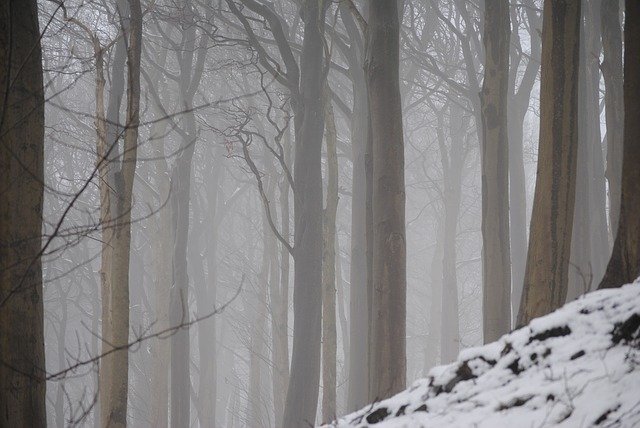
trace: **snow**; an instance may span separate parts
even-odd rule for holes
[[[431,369],[427,378],[416,381],[410,388],[388,399],[372,404],[329,425],[337,427],[492,427],[640,427],[640,281],[619,289],[603,290],[590,293],[550,314],[534,320],[527,326],[506,335],[494,343],[462,351],[456,363]]]

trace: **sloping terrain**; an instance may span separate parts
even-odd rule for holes
[[[331,425],[339,427],[511,427],[640,427],[640,282],[617,289],[593,292],[544,317],[533,320],[529,325],[504,336],[495,343],[462,351],[456,363],[431,369],[428,377],[417,381],[405,391],[340,419]]]

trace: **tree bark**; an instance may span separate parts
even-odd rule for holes
[[[36,1],[10,1],[2,2],[0,9],[0,114],[0,426],[46,427],[45,392],[45,365],[42,275],[41,260],[42,237],[44,118],[44,96],[41,47]]]
[[[578,125],[579,130],[577,164],[576,189],[568,288],[567,293],[567,302],[572,300],[590,290],[594,283],[599,283],[604,273],[609,252],[606,213],[605,179],[604,162],[602,152],[600,126],[600,73],[598,60],[601,50],[599,25],[600,0],[583,0],[580,51]]]
[[[529,247],[522,300],[517,321],[519,326],[525,325],[532,319],[546,314],[562,305],[566,298],[575,191],[577,146],[578,61],[581,14],[580,0],[546,0],[544,6],[542,56],[540,140],[536,184],[530,233]]]
[[[527,194],[524,161],[524,146],[523,129],[525,117],[529,106],[531,94],[540,67],[540,53],[541,43],[539,33],[541,19],[532,0],[527,0],[525,12],[527,17],[530,39],[530,56],[518,86],[519,64],[524,56],[519,35],[519,25],[517,19],[517,9],[512,8],[512,21],[510,79],[510,96],[508,104],[509,152],[509,196],[511,263],[512,285],[511,302],[512,322],[514,326],[521,300],[527,253]]]
[[[373,400],[384,399],[405,388],[406,380],[406,247],[405,222],[404,153],[402,108],[399,84],[399,26],[398,5],[396,1],[369,3],[369,35],[365,67],[370,106],[373,155],[373,263],[372,334],[369,398]]]
[[[295,268],[294,275],[294,332],[291,371],[284,414],[284,428],[292,428],[308,424],[315,425],[320,371],[321,309],[322,287],[322,213],[323,198],[321,166],[321,152],[324,123],[323,95],[326,77],[324,58],[324,23],[327,4],[323,1],[306,0],[303,6],[302,15],[304,19],[304,37],[300,64],[301,74],[299,99],[295,101],[296,146],[294,180],[295,184],[294,201],[295,224],[294,247]]]
[[[509,75],[509,52],[510,30],[509,0],[485,0],[485,17],[483,41],[485,49],[485,60],[484,77],[481,95],[482,143],[482,192],[483,280],[483,339],[485,343],[493,342],[509,331],[511,319],[511,271],[509,225],[509,188],[507,106]]]
[[[455,360],[459,352],[460,343],[459,322],[458,287],[457,281],[456,254],[457,228],[458,224],[462,187],[462,174],[464,170],[466,121],[461,108],[455,103],[450,103],[449,109],[450,149],[446,147],[444,134],[441,130],[438,136],[444,177],[444,232],[442,246],[442,292],[440,312],[442,316],[441,326],[440,357],[441,363],[447,363]]]
[[[323,284],[322,309],[322,383],[323,387],[322,400],[322,421],[328,423],[336,419],[336,357],[337,352],[336,311],[336,218],[338,202],[338,168],[337,145],[337,134],[332,104],[328,96],[325,100],[325,136],[327,156],[327,196],[323,219],[323,255],[322,278]]]
[[[634,281],[640,274],[640,214],[640,167],[640,106],[638,102],[640,95],[640,2],[630,0],[625,2],[624,55],[624,137],[621,192],[621,200],[618,227],[612,255],[604,277],[598,288],[615,288]]]
[[[341,4],[341,15],[351,42],[353,52],[350,58],[349,69],[352,81],[353,105],[351,122],[352,176],[350,267],[349,308],[349,358],[347,411],[355,411],[368,403],[368,369],[369,365],[368,336],[369,323],[367,302],[367,265],[366,254],[367,250],[366,231],[367,207],[367,188],[365,166],[365,155],[368,137],[368,97],[362,61],[363,61],[362,36],[346,6]]]
[[[620,20],[620,0],[609,1],[605,0],[600,2],[601,8],[600,22],[602,39],[603,57],[601,68],[604,80],[605,91],[604,96],[605,104],[607,157],[606,176],[609,186],[609,211],[610,241],[614,242],[618,228],[618,219],[619,215],[622,172],[623,131],[624,121],[623,86],[622,35]]]

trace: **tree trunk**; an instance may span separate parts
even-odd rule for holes
[[[323,255],[322,278],[323,284],[322,309],[322,383],[323,387],[322,402],[322,421],[328,423],[336,418],[336,356],[337,352],[336,313],[336,251],[336,218],[338,202],[338,169],[337,146],[337,134],[334,115],[331,100],[327,97],[325,101],[325,125],[326,129],[325,136],[327,155],[327,197],[323,220]]]
[[[450,136],[450,147],[447,151],[445,143],[444,133],[438,136],[444,177],[444,231],[442,247],[442,292],[441,296],[442,307],[440,311],[442,316],[441,329],[440,354],[442,363],[447,363],[455,360],[459,352],[460,339],[459,324],[458,286],[457,282],[456,253],[457,229],[458,224],[462,187],[462,178],[465,156],[465,144],[466,122],[462,109],[455,103],[451,103],[449,120]]]
[[[368,136],[368,98],[366,86],[364,80],[364,72],[360,65],[352,66],[354,99],[351,128],[353,175],[352,183],[351,220],[351,251],[350,266],[349,311],[350,317],[349,386],[347,411],[355,411],[368,403],[368,369],[369,365],[368,344],[368,330],[369,326],[367,302],[367,271],[366,250],[367,246],[366,237],[366,192],[365,154]]]
[[[169,296],[172,278],[171,260],[173,236],[173,230],[171,222],[170,187],[169,171],[165,156],[165,138],[168,120],[160,120],[152,126],[150,133],[155,161],[154,178],[159,195],[157,203],[160,208],[156,216],[155,231],[157,237],[152,248],[155,303],[155,327],[158,332],[169,328]],[[153,392],[151,402],[151,426],[159,428],[164,428],[168,426],[170,342],[167,338],[158,338],[153,340],[152,347],[152,366],[151,391]],[[153,106],[154,116],[156,120],[164,117],[165,111],[155,102]],[[161,83],[159,72],[156,72],[154,81],[159,92],[165,87]],[[166,50],[161,53],[157,61],[162,67],[166,62]]]
[[[517,321],[518,326],[526,325],[531,319],[547,314],[562,305],[566,298],[575,191],[577,146],[578,60],[581,16],[580,0],[546,0],[544,5],[542,57],[540,138],[536,184],[530,232],[529,247],[522,300]]]
[[[521,299],[527,254],[527,194],[524,161],[524,146],[523,129],[525,117],[530,103],[531,92],[536,81],[540,63],[540,48],[539,25],[540,17],[532,0],[527,0],[525,4],[530,38],[530,56],[518,86],[519,64],[524,56],[519,35],[519,24],[517,20],[517,9],[512,9],[511,61],[509,73],[510,77],[510,96],[508,104],[509,176],[509,196],[511,263],[512,286],[511,301],[512,326],[515,324]]]
[[[605,88],[604,97],[605,103],[607,156],[606,175],[609,186],[609,213],[610,241],[613,242],[618,226],[622,172],[623,131],[624,121],[623,88],[622,39],[622,33],[620,21],[620,0],[605,0],[600,2],[601,8],[601,28],[603,55],[603,61],[601,65]]]
[[[101,311],[102,319],[101,330],[102,342],[101,352],[108,352],[112,347],[112,316],[111,303],[113,290],[112,263],[114,251],[114,220],[116,216],[115,201],[119,198],[116,194],[115,175],[119,161],[119,141],[121,137],[120,112],[125,85],[124,73],[127,54],[126,39],[128,35],[130,22],[128,4],[123,0],[118,0],[117,5],[117,13],[122,24],[121,35],[115,46],[111,71],[109,97],[106,114],[104,112],[104,88],[105,82],[102,65],[103,60],[101,53],[96,58],[96,125],[98,137],[97,147],[100,195],[100,219],[102,236],[101,267],[100,271],[101,283]],[[110,354],[101,359],[99,367],[99,405],[100,425],[105,428],[109,424],[111,395],[109,381],[113,376],[115,354]]]
[[[369,3],[369,28],[366,65],[366,75],[369,98],[373,151],[373,261],[372,338],[369,395],[370,400],[384,399],[405,388],[406,380],[406,247],[405,224],[404,151],[401,98],[399,84],[399,28],[398,5],[396,1]]]
[[[509,223],[509,185],[507,107],[509,75],[509,52],[510,30],[509,0],[485,0],[485,19],[483,41],[485,49],[485,60],[484,77],[481,95],[482,143],[482,226],[483,248],[482,252],[483,268],[483,339],[485,343],[492,342],[509,331],[511,320],[511,273]]]
[[[609,253],[606,212],[605,179],[604,164],[601,145],[599,96],[600,73],[598,60],[601,50],[599,26],[596,24],[599,20],[600,1],[594,0],[589,1],[583,0],[582,8],[584,19],[581,27],[578,122],[579,133],[578,144],[576,190],[571,251],[571,264],[569,270],[569,281],[567,293],[567,302],[572,300],[590,290],[593,282],[599,283],[603,275]]]
[[[9,0],[0,4],[0,85],[0,168],[0,426],[46,427],[45,392],[45,360],[41,255],[42,235],[44,119],[44,94],[41,50],[36,1],[21,1]]]
[[[140,100],[140,64],[142,33],[142,14],[139,0],[129,0],[130,24],[127,51],[127,105],[122,159],[120,167],[115,175],[115,205],[114,226],[112,242],[113,252],[111,263],[111,294],[109,304],[111,315],[110,324],[111,336],[109,342],[116,347],[125,348],[113,353],[111,376],[108,380],[109,397],[107,402],[108,408],[102,410],[107,414],[106,427],[125,427],[127,422],[128,376],[129,308],[129,267],[131,236],[131,217],[133,184],[137,160],[139,114]]]
[[[626,1],[625,8],[624,53],[624,137],[620,212],[617,232],[612,255],[608,265],[606,273],[598,288],[609,288],[618,287],[634,281],[640,274],[640,206],[640,167],[640,108],[638,101],[640,94],[640,3],[636,1]]]
[[[303,7],[304,27],[304,38],[301,57],[300,99],[296,103],[296,143],[294,181],[296,186],[294,203],[295,221],[294,252],[295,256],[294,289],[294,332],[291,371],[284,414],[284,428],[293,428],[308,424],[315,425],[319,383],[320,365],[322,275],[322,211],[323,199],[321,165],[321,151],[324,126],[324,109],[322,100],[326,77],[324,66],[324,26],[326,7],[325,2],[306,0]]]

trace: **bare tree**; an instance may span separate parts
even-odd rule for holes
[[[509,331],[511,318],[510,310],[511,270],[509,227],[509,148],[507,118],[507,110],[509,75],[510,16],[508,0],[486,0],[485,5],[485,16],[483,41],[485,50],[485,60],[484,77],[481,95],[482,131],[482,187],[483,285],[483,339],[485,343],[494,341]]]
[[[406,380],[406,247],[405,222],[404,143],[401,100],[399,81],[399,14],[397,1],[372,2],[369,7],[367,52],[365,63],[366,78],[369,97],[373,170],[372,192],[373,232],[372,240],[373,246],[373,288],[371,320],[372,333],[370,339],[371,359],[369,393],[370,400],[383,399],[405,388]]]
[[[541,104],[539,156],[528,253],[523,293],[516,325],[524,325],[534,318],[548,313],[562,305],[566,299],[576,178],[578,69],[581,11],[581,0],[546,0],[544,5],[542,53]]]

